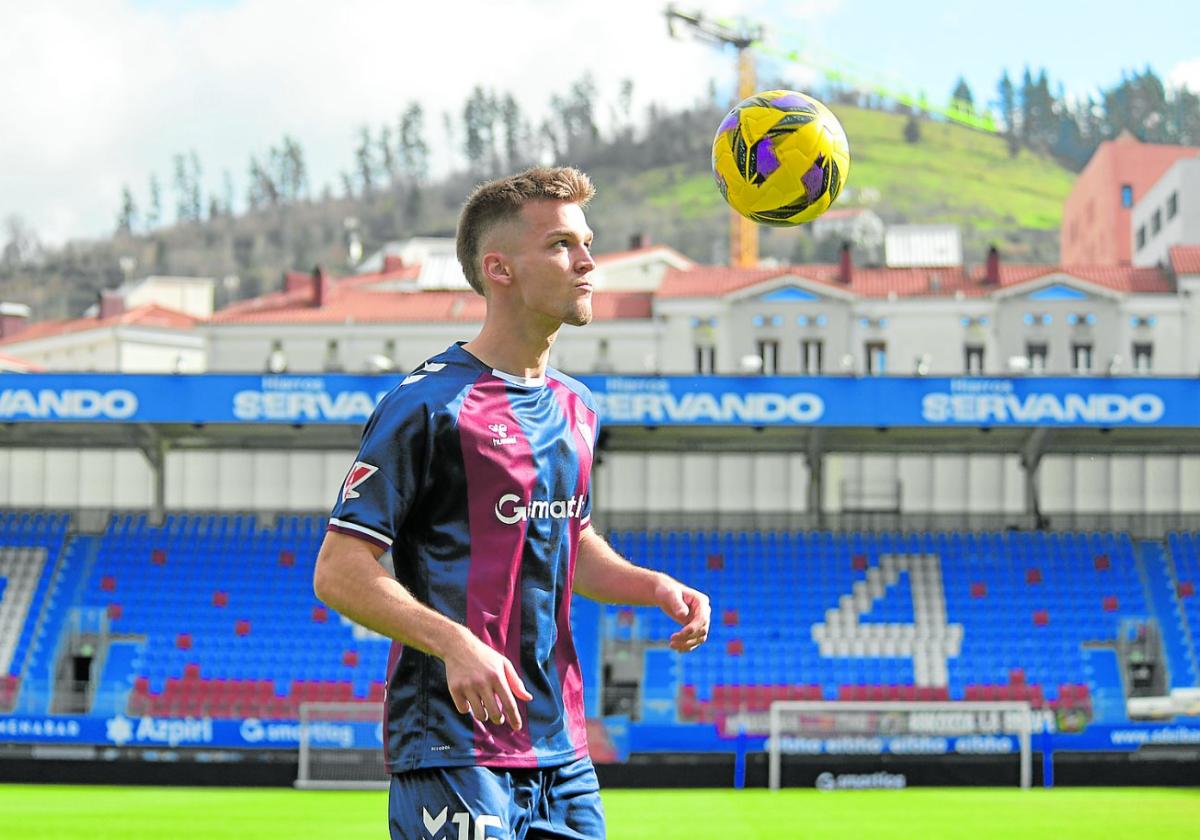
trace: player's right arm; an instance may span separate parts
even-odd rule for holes
[[[329,530],[319,551],[314,574],[314,592],[320,600],[352,621],[404,644],[442,659],[446,668],[448,687],[459,713],[472,713],[479,721],[505,722],[516,731],[523,723],[515,700],[532,700],[511,661],[482,642],[465,627],[422,604],[377,562],[384,551],[373,543]]]

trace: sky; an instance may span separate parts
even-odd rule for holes
[[[351,168],[357,134],[364,125],[394,124],[410,101],[423,103],[429,142],[444,145],[442,112],[459,113],[474,84],[513,93],[527,113],[544,116],[550,99],[589,71],[598,84],[602,120],[626,77],[634,82],[634,113],[644,113],[648,103],[687,104],[704,97],[714,82],[721,96],[733,95],[734,53],[667,33],[661,0],[455,0],[437,3],[406,0],[0,0],[0,222],[17,215],[47,244],[110,234],[125,184],[144,207],[151,173],[164,185],[164,206],[170,217],[172,157],[194,150],[202,163],[205,191],[220,196],[224,171],[230,171],[240,202],[250,155],[262,156],[287,133],[305,148],[314,192],[327,184],[340,191],[340,172]],[[1200,89],[1200,4],[1162,3],[1131,9],[1115,0],[1012,0],[984,3],[923,0],[676,0],[677,8],[763,24],[772,47],[814,57],[819,64],[850,68],[854,75],[945,102],[957,76],[963,74],[979,100],[991,99],[1004,68],[1017,80],[1025,66],[1043,68],[1073,96],[1082,97],[1119,81],[1122,71],[1151,67],[1170,82]],[[814,68],[764,57],[759,74],[802,90],[817,78]],[[445,167],[452,157],[444,152],[436,159]]]

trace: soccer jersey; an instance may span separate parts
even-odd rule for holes
[[[389,772],[443,766],[545,767],[568,763],[587,754],[581,674],[569,626],[572,580],[580,531],[588,524],[591,509],[590,474],[598,427],[594,399],[583,385],[550,368],[541,380],[527,380],[489,368],[457,344],[427,362],[382,399],[365,428],[358,456],[344,483],[328,527],[391,549],[397,579],[421,602],[462,625],[511,661],[534,699],[519,703],[524,726],[514,733],[506,724],[482,723],[455,710],[441,659],[394,642],[390,654],[384,725]]]

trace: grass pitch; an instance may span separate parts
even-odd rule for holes
[[[912,789],[874,792],[791,790],[775,794],[762,790],[609,790],[604,794],[611,840],[777,840],[783,838],[1044,838],[1067,840],[1071,838],[1194,838],[1200,835],[1200,791],[1156,789],[1069,789],[1024,791],[1003,789]],[[385,792],[304,792],[276,789],[163,788],[7,785],[0,788],[0,835],[7,840],[200,840],[304,840],[308,838],[387,838]]]

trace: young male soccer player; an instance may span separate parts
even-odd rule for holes
[[[583,210],[594,190],[587,176],[571,168],[538,168],[481,186],[471,195],[460,216],[456,248],[467,279],[488,303],[480,335],[429,360],[382,400],[365,428],[358,457],[344,483],[317,561],[314,585],[318,597],[350,619],[392,638],[384,728],[391,783],[389,813],[392,838],[541,840],[604,837],[604,816],[586,742],[581,675],[568,624],[572,592],[606,602],[659,606],[683,625],[669,640],[674,650],[689,652],[707,639],[711,611],[707,597],[665,575],[626,563],[591,527],[590,475],[599,422],[589,390],[546,365],[550,349],[562,324],[584,325],[592,321],[591,236]],[[394,579],[376,561],[389,547],[393,553]]]

